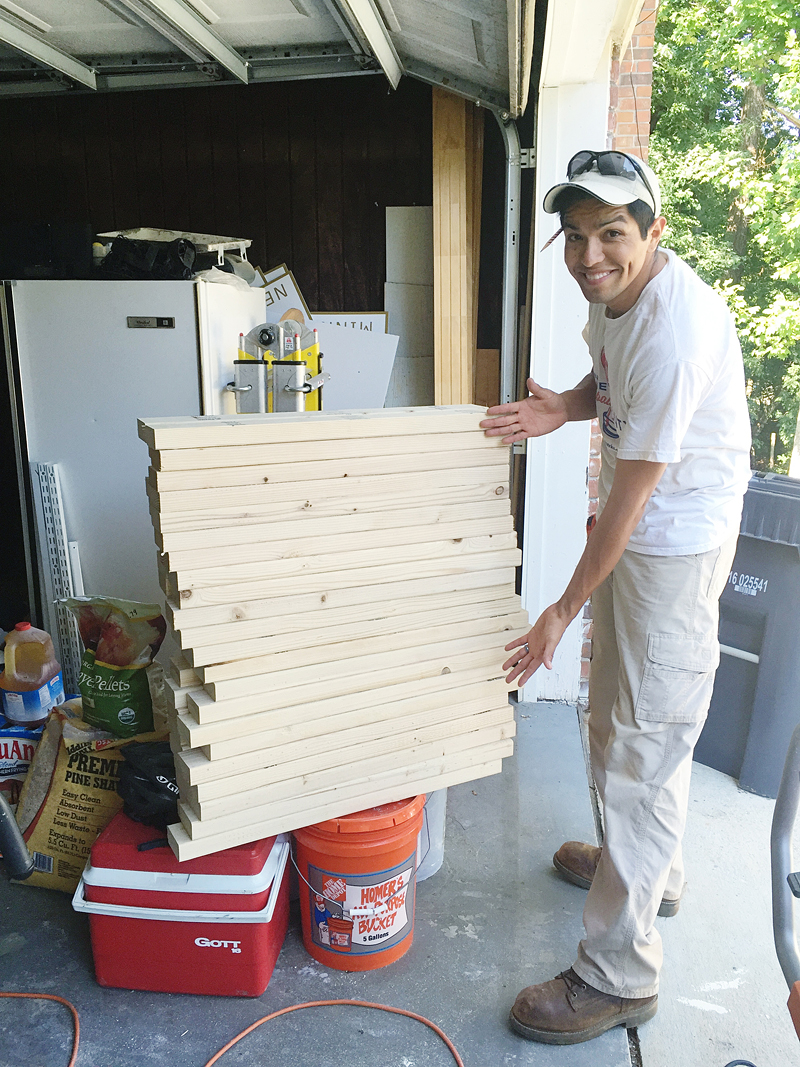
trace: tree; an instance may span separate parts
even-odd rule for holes
[[[743,348],[754,442],[753,467],[787,471],[800,403],[800,38],[800,2],[789,0],[661,0],[656,31],[650,159],[663,180],[665,213],[670,221],[667,242],[725,297],[735,314]]]

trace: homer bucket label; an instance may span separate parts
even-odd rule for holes
[[[412,852],[404,862],[389,870],[365,874],[342,874],[326,871],[309,864],[308,871],[312,942],[326,950],[357,955],[374,953],[396,945],[412,932],[413,926],[415,881],[414,876],[416,853]]]

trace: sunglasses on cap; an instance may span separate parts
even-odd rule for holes
[[[604,176],[622,177],[632,181],[640,179],[650,195],[653,207],[655,211],[656,197],[644,171],[639,165],[634,157],[612,150],[598,152],[584,150],[575,154],[570,160],[567,167],[567,177],[570,182],[576,177],[591,170],[596,165],[598,172]]]

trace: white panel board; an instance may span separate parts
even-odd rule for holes
[[[241,289],[225,284],[197,281],[197,297],[202,375],[203,413],[207,415],[236,414],[235,395],[224,388],[234,377],[233,361],[238,357],[238,336],[265,321],[271,321],[266,312],[264,292],[262,288]]]
[[[386,282],[433,285],[433,208],[429,206],[414,206],[410,207],[386,207]]]
[[[354,330],[322,323],[319,328],[320,348],[324,355],[323,368],[331,374],[331,380],[324,386],[323,405],[325,411],[351,410],[363,408],[382,408],[384,405],[398,342],[398,336]]]
[[[384,305],[388,314],[390,331],[398,335],[400,340],[386,402],[387,406],[430,405],[434,403],[433,328],[433,220],[431,207],[388,207],[386,211],[386,255],[387,277]]]

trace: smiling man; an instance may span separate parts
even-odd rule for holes
[[[603,847],[567,841],[554,856],[554,866],[565,879],[589,890],[584,913],[585,934],[573,965],[554,979],[522,990],[511,1010],[510,1024],[522,1037],[563,1045],[588,1040],[617,1025],[637,1026],[655,1015],[662,948],[654,918],[677,913],[684,885],[681,841],[687,812],[692,753],[707,714],[718,657],[718,602],[732,563],[749,471],[750,432],[740,348],[728,307],[683,261],[659,244],[665,228],[657,177],[642,161],[623,153],[582,151],[569,162],[566,180],[546,193],[544,211],[560,214],[565,240],[565,264],[590,306],[585,338],[593,368],[574,389],[558,394],[529,380],[529,398],[489,409],[484,431],[509,443],[554,431],[567,422],[598,417],[603,435],[598,520],[562,597],[544,611],[527,636],[509,644],[508,679],[523,685],[543,663],[548,670],[563,633],[591,596],[594,636],[589,698],[589,738],[593,776],[603,804]]]

